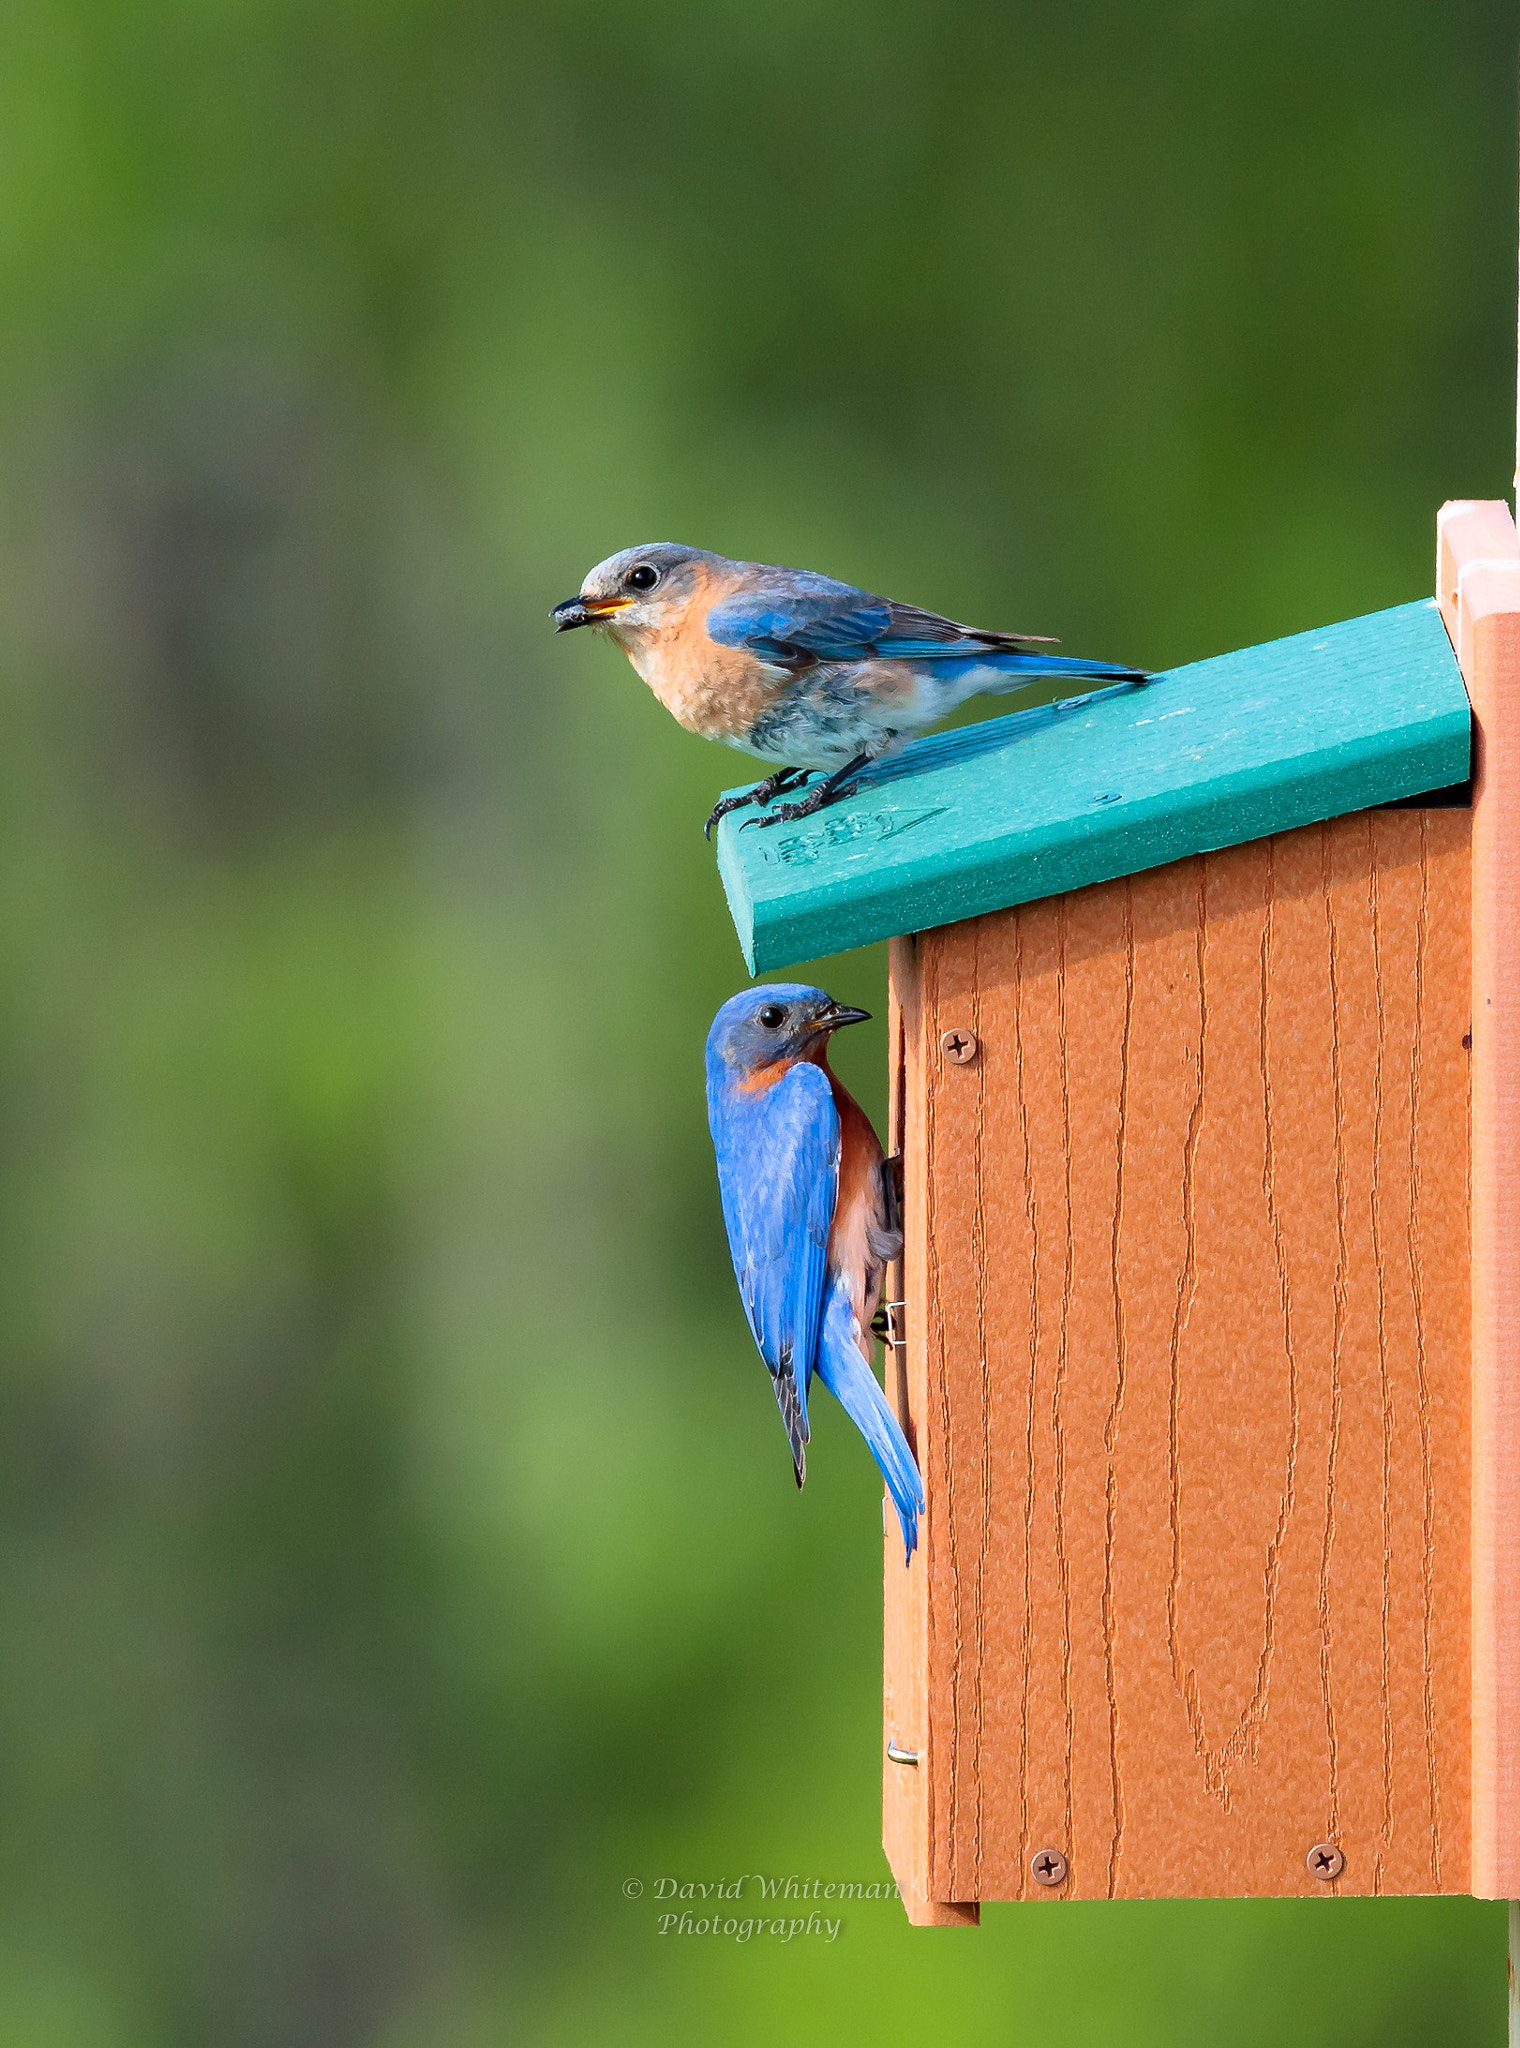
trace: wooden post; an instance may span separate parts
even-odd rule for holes
[[[1444,507],[1438,522],[1438,596],[1474,706],[1472,1129],[1473,1554],[1473,1893],[1494,1898],[1520,1897],[1520,538],[1504,501],[1460,501]]]

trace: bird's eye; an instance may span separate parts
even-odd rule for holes
[[[659,583],[659,572],[653,565],[641,564],[632,568],[627,574],[625,580],[628,587],[643,592],[651,590]]]
[[[758,1012],[760,1024],[768,1029],[774,1029],[782,1023],[786,1013],[782,1006],[774,1004],[767,1004]]]

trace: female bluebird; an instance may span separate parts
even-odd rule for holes
[[[750,1328],[770,1373],[789,1441],[798,1487],[805,1482],[809,1384],[815,1371],[860,1429],[886,1481],[899,1517],[907,1559],[913,1552],[925,1496],[913,1454],[871,1368],[868,1333],[879,1303],[885,1267],[902,1250],[880,1146],[867,1116],[828,1068],[827,1043],[834,1029],[865,1020],[868,1013],[841,1005],[817,988],[778,983],[741,992],[719,1009],[706,1046],[707,1097],[724,1215],[734,1267]]]
[[[795,802],[780,804],[754,822],[767,826],[800,818],[853,791],[852,776],[978,694],[1006,694],[1051,677],[1104,685],[1144,683],[1145,671],[1039,651],[1050,644],[1027,636],[977,630],[809,571],[744,562],[674,543],[651,543],[614,554],[589,572],[578,595],[553,608],[557,631],[588,625],[604,629],[626,652],[636,671],[685,728],[782,765],[747,794],[722,799],[708,818],[707,833],[726,812],[800,786],[812,770],[827,770],[826,778]]]

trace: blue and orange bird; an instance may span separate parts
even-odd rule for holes
[[[729,811],[798,789],[815,770],[825,777],[794,801],[777,804],[752,822],[767,826],[802,818],[851,793],[860,771],[943,718],[971,696],[1007,694],[1052,680],[1103,686],[1145,683],[1146,671],[1050,653],[1038,637],[974,629],[813,572],[741,561],[680,544],[652,543],[618,552],[589,571],[578,594],[553,608],[556,629],[596,626],[614,639],[655,694],[685,728],[781,766],[751,790],[719,801],[706,822],[707,833]]]
[[[751,1331],[770,1374],[790,1446],[798,1488],[805,1482],[811,1382],[815,1372],[863,1434],[895,1504],[908,1560],[915,1547],[924,1491],[913,1454],[871,1368],[869,1332],[879,1304],[885,1269],[901,1250],[901,1232],[879,1142],[867,1116],[829,1069],[826,1049],[834,1030],[866,1019],[868,1013],[841,1005],[817,988],[777,983],[740,992],[718,1011],[706,1044],[707,1099],[724,1215],[734,1268]]]

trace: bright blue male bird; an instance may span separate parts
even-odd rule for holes
[[[827,1047],[834,1030],[866,1019],[868,1013],[839,1004],[818,988],[773,983],[742,992],[723,1005],[711,1026],[706,1049],[707,1098],[727,1234],[746,1316],[770,1374],[788,1438],[799,1488],[805,1480],[809,1389],[815,1373],[850,1415],[877,1461],[897,1510],[907,1559],[914,1551],[924,1495],[917,1462],[870,1366],[870,1333],[887,1265],[902,1250],[900,1228],[879,1142],[865,1113],[828,1068]]]
[[[577,596],[553,608],[557,631],[589,625],[604,630],[623,648],[639,675],[685,728],[782,766],[747,793],[722,799],[707,819],[707,833],[726,812],[800,787],[814,770],[826,771],[823,780],[794,801],[779,804],[754,821],[763,826],[799,819],[850,793],[860,771],[978,694],[1008,694],[1051,679],[1103,685],[1144,683],[1145,671],[1045,652],[1050,643],[1028,636],[975,629],[810,571],[746,562],[674,543],[650,543],[618,552],[589,571]]]

